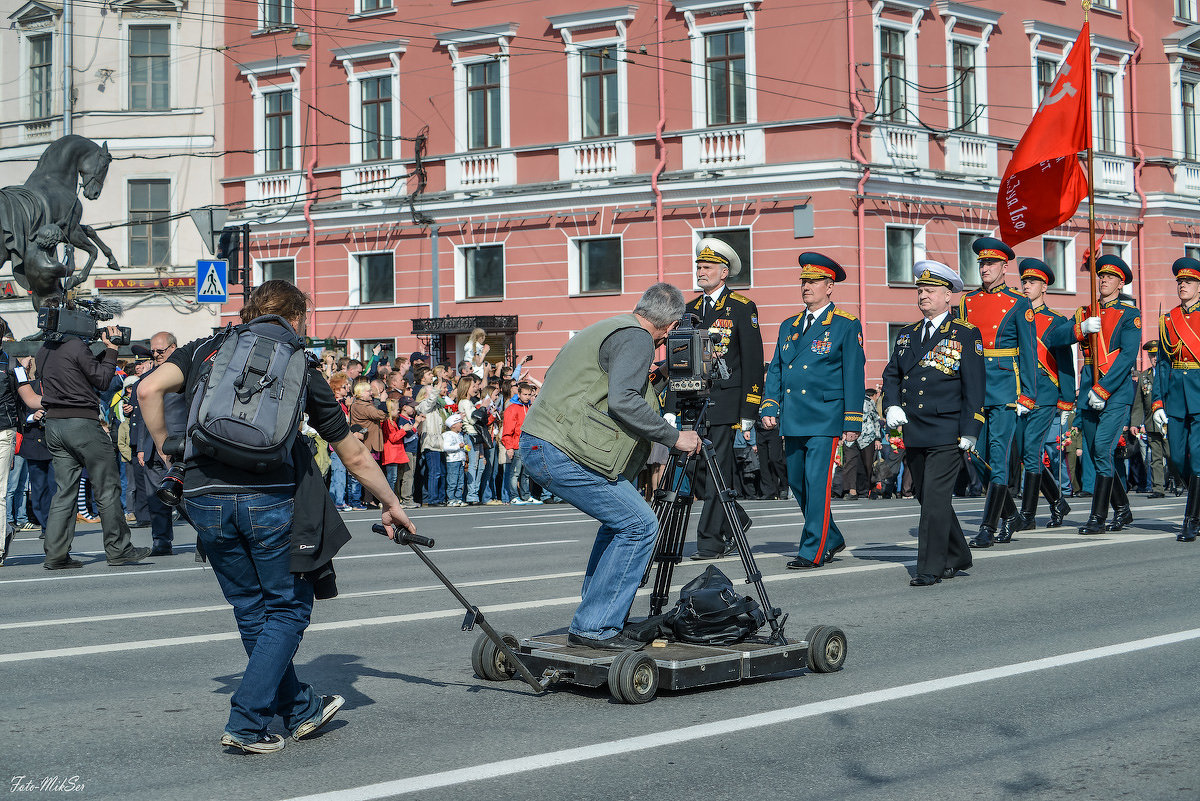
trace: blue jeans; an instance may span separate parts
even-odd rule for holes
[[[250,493],[231,495],[211,494],[184,499],[186,508],[226,599],[232,605],[248,660],[241,682],[231,698],[231,711],[226,732],[242,742],[252,741],[265,734],[274,715],[281,716],[289,734],[321,710],[321,696],[297,678],[292,660],[310,620],[314,595],[312,583],[290,572],[290,535],[294,504],[290,493]]]
[[[495,482],[498,450],[495,443],[485,451],[487,461],[481,470],[480,483],[481,487],[480,496],[480,501],[485,503],[495,498]]]
[[[530,500],[529,483],[529,475],[524,463],[521,449],[517,449],[505,468],[504,478],[507,491],[510,501],[518,499]]]
[[[601,523],[585,573],[581,592],[582,600],[576,611],[569,630],[575,634],[597,639],[607,639],[619,633],[624,626],[645,569],[654,551],[658,525],[651,508],[632,484],[623,477],[613,482],[596,472],[573,461],[555,446],[531,435],[521,435],[520,454],[530,475],[540,484]]]
[[[444,454],[440,451],[426,450],[422,454],[426,482],[423,503],[428,504],[443,503],[447,501],[446,494]]]
[[[346,506],[346,494],[347,472],[343,463],[336,452],[330,451],[331,466],[330,475],[331,479],[329,490],[336,506]]]
[[[447,461],[446,466],[446,483],[448,498],[451,501],[463,501],[465,488],[465,471],[466,461]]]
[[[14,455],[8,478],[7,493],[8,502],[7,519],[15,522],[18,527],[28,523],[26,508],[26,487],[29,475],[26,460],[18,455]]]
[[[486,461],[486,454],[483,460],[479,459],[481,454],[478,447],[472,447],[468,454],[466,466],[466,484],[464,501],[475,503],[481,501],[481,481],[484,469],[483,465]]]

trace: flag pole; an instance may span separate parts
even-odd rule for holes
[[[1100,312],[1098,296],[1098,282],[1096,270],[1096,233],[1094,183],[1094,146],[1091,122],[1091,89],[1092,81],[1090,51],[1088,57],[1088,69],[1085,78],[1087,115],[1088,121],[1087,158],[1088,206],[1089,230],[1089,263],[1090,303],[1094,316],[1099,316]],[[1100,332],[1091,334],[1091,347],[1093,362],[1093,381],[1099,381],[1099,346]],[[1091,0],[1082,0],[1082,4],[1085,26],[1088,22]],[[1086,46],[1090,48],[1090,39]]]

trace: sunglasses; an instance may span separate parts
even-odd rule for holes
[[[151,349],[151,355],[157,357],[166,354],[170,349],[170,347],[166,348],[158,349]]]

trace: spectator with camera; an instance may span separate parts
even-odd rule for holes
[[[173,510],[157,498],[157,492],[170,466],[157,454],[152,437],[144,422],[135,392],[133,426],[136,462],[143,468],[140,472],[142,487],[148,507],[152,537],[152,549],[149,556],[167,556],[173,554]],[[183,396],[173,394],[164,399],[164,409],[168,436],[182,435],[186,430],[188,414],[187,404]],[[177,348],[177,340],[171,332],[161,331],[152,336],[150,342],[153,368],[146,375],[161,367]]]

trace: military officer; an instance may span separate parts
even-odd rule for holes
[[[1141,342],[1141,314],[1133,305],[1122,302],[1120,295],[1123,286],[1132,280],[1132,271],[1124,261],[1115,255],[1104,255],[1095,259],[1099,298],[1099,311],[1089,306],[1080,307],[1072,317],[1059,320],[1044,335],[1044,343],[1051,348],[1080,343],[1085,354],[1079,382],[1076,423],[1080,428],[1095,469],[1091,513],[1079,534],[1098,534],[1106,531],[1105,520],[1111,496],[1115,519],[1106,528],[1117,532],[1134,520],[1122,482],[1114,479],[1113,453],[1123,429],[1128,425],[1136,385],[1130,378]]]
[[[1035,369],[1037,362],[1037,340],[1032,307],[1027,297],[1006,286],[1004,273],[1008,263],[1015,255],[1009,246],[995,238],[981,237],[971,245],[978,258],[981,288],[963,296],[957,310],[957,318],[970,322],[978,328],[983,345],[985,376],[984,426],[980,434],[980,453],[974,460],[982,481],[989,482],[980,530],[969,546],[983,548],[1011,539],[1017,511],[1008,488],[1009,453],[1018,418],[1035,408]]]
[[[1187,480],[1187,496],[1182,529],[1176,539],[1182,542],[1194,542],[1200,532],[1200,261],[1190,258],[1179,258],[1172,264],[1180,305],[1160,318],[1160,344],[1162,355],[1158,363],[1154,384],[1153,416],[1155,423],[1166,426],[1172,467]]]
[[[1137,388],[1131,410],[1130,435],[1136,441],[1138,430],[1144,430],[1150,453],[1148,469],[1151,479],[1151,491],[1149,497],[1153,499],[1165,497],[1166,475],[1165,461],[1169,458],[1166,443],[1166,428],[1158,425],[1154,418],[1154,380],[1160,351],[1159,340],[1152,340],[1141,347],[1151,358],[1151,365],[1137,375]]]
[[[1019,264],[1022,290],[1033,307],[1037,352],[1037,365],[1035,369],[1034,409],[1018,421],[1017,440],[1021,445],[1023,472],[1020,515],[1013,529],[1020,531],[1034,529],[1039,490],[1045,494],[1050,507],[1049,527],[1059,527],[1070,508],[1063,498],[1060,486],[1043,462],[1046,437],[1056,417],[1064,429],[1075,400],[1075,360],[1071,347],[1048,348],[1043,341],[1044,333],[1063,316],[1046,306],[1044,300],[1046,288],[1055,282],[1055,272],[1046,264],[1037,258],[1023,258]]]
[[[723,241],[712,237],[700,239],[695,250],[696,281],[703,293],[687,305],[687,310],[699,318],[699,326],[716,335],[714,356],[722,356],[728,371],[728,378],[714,378],[707,411],[708,435],[714,447],[716,464],[727,482],[731,481],[735,471],[733,442],[735,426],[740,424],[742,430],[751,430],[761,401],[764,362],[762,340],[755,304],[747,297],[730,289],[725,282],[741,272],[741,261],[734,249]],[[697,497],[707,497],[698,524],[697,550],[692,559],[714,559],[734,551],[733,536],[717,499],[710,496],[706,472],[702,470],[697,473]]]
[[[985,419],[982,406],[985,398],[983,348],[980,332],[969,322],[951,318],[952,293],[963,289],[959,274],[937,261],[919,261],[914,267],[918,306],[924,318],[900,331],[882,376],[886,424],[891,428],[901,426],[906,453],[905,465],[914,475],[914,491],[921,505],[916,575],[909,584],[918,587],[930,586],[973,566],[970,552],[952,504],[952,493],[961,464],[960,452],[973,450]]]
[[[831,299],[834,285],[847,277],[843,267],[820,253],[806,252],[799,256],[802,297],[807,310],[782,321],[773,358],[769,363],[760,413],[765,427],[773,428],[778,424],[783,435],[789,485],[803,513],[804,521],[797,557],[786,565],[792,569],[812,569],[822,565],[845,547],[845,540],[831,516],[830,497],[836,452],[840,438],[852,443],[862,430],[865,387],[865,360],[861,324],[854,315],[835,306]]]

